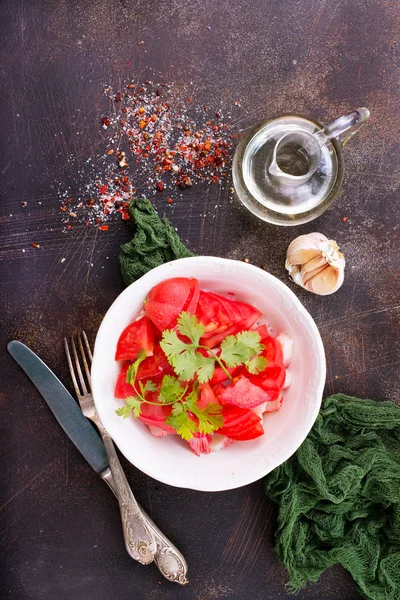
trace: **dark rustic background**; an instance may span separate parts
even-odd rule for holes
[[[41,397],[4,350],[10,338],[25,341],[70,386],[61,338],[72,330],[86,329],[93,340],[102,316],[122,288],[117,259],[120,244],[130,237],[125,223],[115,221],[107,233],[79,225],[66,235],[62,234],[59,188],[69,186],[88,157],[95,156],[102,141],[99,119],[107,106],[102,87],[110,83],[116,89],[132,78],[174,81],[178,89],[209,105],[227,102],[226,88],[241,104],[234,115],[238,131],[273,113],[292,111],[307,114],[325,123],[361,105],[371,109],[371,120],[345,149],[346,174],[342,193],[330,211],[313,223],[293,229],[272,227],[255,219],[235,202],[229,203],[229,187],[196,185],[170,208],[163,194],[155,199],[160,213],[167,213],[185,241],[197,253],[251,260],[289,284],[316,320],[324,340],[328,364],[326,393],[339,392],[378,399],[398,399],[398,347],[395,327],[399,309],[396,277],[399,261],[398,229],[399,135],[398,60],[399,4],[390,0],[224,0],[139,0],[3,0],[0,5],[2,94],[0,118],[2,136],[1,237],[2,366],[1,421],[2,445],[0,530],[1,534],[0,597],[4,600],[191,599],[195,600],[291,598],[285,591],[286,573],[273,556],[273,543],[276,509],[264,495],[262,481],[235,491],[211,494],[171,488],[148,478],[123,462],[138,499],[188,558],[190,583],[184,589],[163,580],[153,566],[146,568],[132,562],[124,551],[116,501],[62,432]],[[317,230],[337,240],[347,258],[346,279],[338,294],[324,298],[312,296],[289,282],[284,269],[285,248],[296,235]],[[336,566],[296,596],[300,600],[356,600],[359,596],[348,573]]]

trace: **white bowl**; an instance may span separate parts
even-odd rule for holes
[[[205,491],[221,491],[240,487],[260,479],[286,460],[297,450],[308,434],[319,412],[325,380],[326,365],[322,340],[313,319],[288,287],[269,273],[243,262],[205,256],[177,260],[155,268],[121,293],[105,315],[96,338],[92,369],[93,394],[98,413],[104,425],[125,457],[140,470],[163,483],[179,487]],[[280,411],[264,415],[264,435],[254,441],[238,442],[218,452],[197,457],[183,440],[174,435],[157,438],[151,435],[146,426],[134,418],[122,419],[114,411],[123,404],[114,397],[114,389],[121,365],[114,360],[115,349],[120,333],[138,314],[148,293],[158,282],[177,276],[198,278],[202,289],[218,292],[234,292],[239,299],[253,304],[267,316],[275,333],[284,332],[293,339],[293,355],[290,367],[292,384],[284,393],[283,405]]]

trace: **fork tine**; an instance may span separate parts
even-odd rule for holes
[[[64,346],[70,373],[73,383],[76,394],[78,398],[82,395],[81,394],[76,377],[74,368],[72,362],[70,351],[68,343],[67,338],[64,338]]]
[[[88,356],[90,360],[90,364],[92,361],[92,354],[91,350],[86,333],[84,332],[86,331],[82,331],[82,336],[84,340]]]
[[[82,360],[83,358],[84,368],[86,373],[89,390],[89,393],[91,390],[91,379],[90,368],[89,368],[84,348],[82,343],[82,339],[85,332],[81,332],[81,335],[78,336],[79,347],[81,352]],[[87,343],[87,339],[86,337],[86,341]]]
[[[81,368],[79,358],[78,356],[74,338],[75,337],[71,336],[71,340],[73,353],[76,367],[79,379],[82,389],[84,395],[88,393],[88,391],[86,385]]]

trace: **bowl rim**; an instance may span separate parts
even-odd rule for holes
[[[121,452],[130,463],[144,473],[161,483],[184,489],[190,489],[207,492],[216,491],[225,491],[239,488],[259,480],[291,457],[305,440],[314,424],[320,409],[326,377],[326,360],[324,348],[321,336],[315,321],[292,290],[284,283],[272,274],[254,265],[237,260],[211,256],[194,256],[167,262],[153,269],[131,284],[119,294],[108,309],[103,318],[97,333],[94,347],[92,367],[92,387],[94,400],[99,416],[113,440]],[[231,485],[224,485],[220,487],[206,487],[202,485],[184,485],[171,480],[168,475],[160,474],[150,461],[142,463],[140,460],[133,462],[129,455],[129,449],[126,442],[118,436],[118,431],[114,429],[112,422],[108,423],[105,403],[96,401],[97,390],[96,379],[97,363],[99,362],[100,346],[106,339],[105,334],[110,316],[124,299],[132,293],[132,288],[137,286],[154,276],[154,272],[168,271],[168,265],[174,264],[175,268],[181,264],[199,263],[203,265],[207,262],[229,266],[240,264],[242,268],[252,271],[256,274],[262,274],[266,281],[272,281],[274,285],[282,290],[295,304],[299,312],[305,320],[314,337],[318,351],[318,358],[321,367],[314,394],[316,401],[313,409],[310,413],[307,423],[297,439],[301,442],[295,447],[287,445],[275,465],[255,478],[252,474],[239,483],[235,482]],[[179,276],[174,273],[170,276]]]

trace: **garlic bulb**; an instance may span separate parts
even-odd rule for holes
[[[344,274],[345,260],[343,255],[340,251],[336,241],[330,240],[320,233],[311,233],[297,237],[288,247],[285,266],[294,282],[311,292],[321,295],[328,295],[338,290],[344,281]]]

